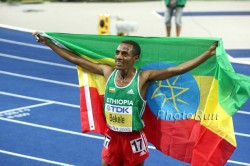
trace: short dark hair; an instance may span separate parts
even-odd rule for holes
[[[140,57],[141,49],[138,43],[134,41],[130,40],[125,40],[120,43],[130,44],[134,47],[133,48],[132,52],[133,56],[139,55],[137,56]]]

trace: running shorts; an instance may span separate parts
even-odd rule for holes
[[[147,139],[143,131],[123,132],[119,132],[113,131],[109,128],[106,133],[104,143],[104,147],[102,153],[102,158],[106,163],[111,165],[114,166],[121,166],[119,165],[128,166],[134,166],[143,162],[149,156]]]

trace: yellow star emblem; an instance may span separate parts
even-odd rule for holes
[[[158,86],[154,91],[151,97],[151,99],[161,96],[165,97],[162,103],[162,107],[164,106],[167,101],[169,101],[173,106],[176,110],[178,113],[179,111],[179,110],[177,106],[177,102],[178,102],[190,105],[188,103],[184,101],[179,98],[178,97],[182,94],[188,90],[190,89],[188,88],[181,87],[179,86],[175,86],[175,85],[179,78],[179,76],[177,76],[171,85],[170,81],[168,79],[160,81],[156,81],[155,83],[159,85]],[[166,96],[170,94],[166,94],[161,92],[161,91],[162,88],[166,88],[170,90],[171,94],[169,95],[171,95],[170,97]],[[175,89],[181,90],[179,92],[175,94]],[[167,85],[166,83],[164,86],[163,81],[166,81]]]

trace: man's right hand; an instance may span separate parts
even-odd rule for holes
[[[47,38],[44,37],[39,35],[39,32],[33,32],[32,34],[36,39],[36,41],[46,45],[48,45],[49,42]]]

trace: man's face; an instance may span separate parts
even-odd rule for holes
[[[138,56],[133,56],[132,52],[133,48],[133,45],[129,44],[121,43],[118,47],[115,54],[116,69],[120,70],[124,70],[128,69],[127,70],[132,67],[133,67],[133,66],[135,62],[138,58]]]

